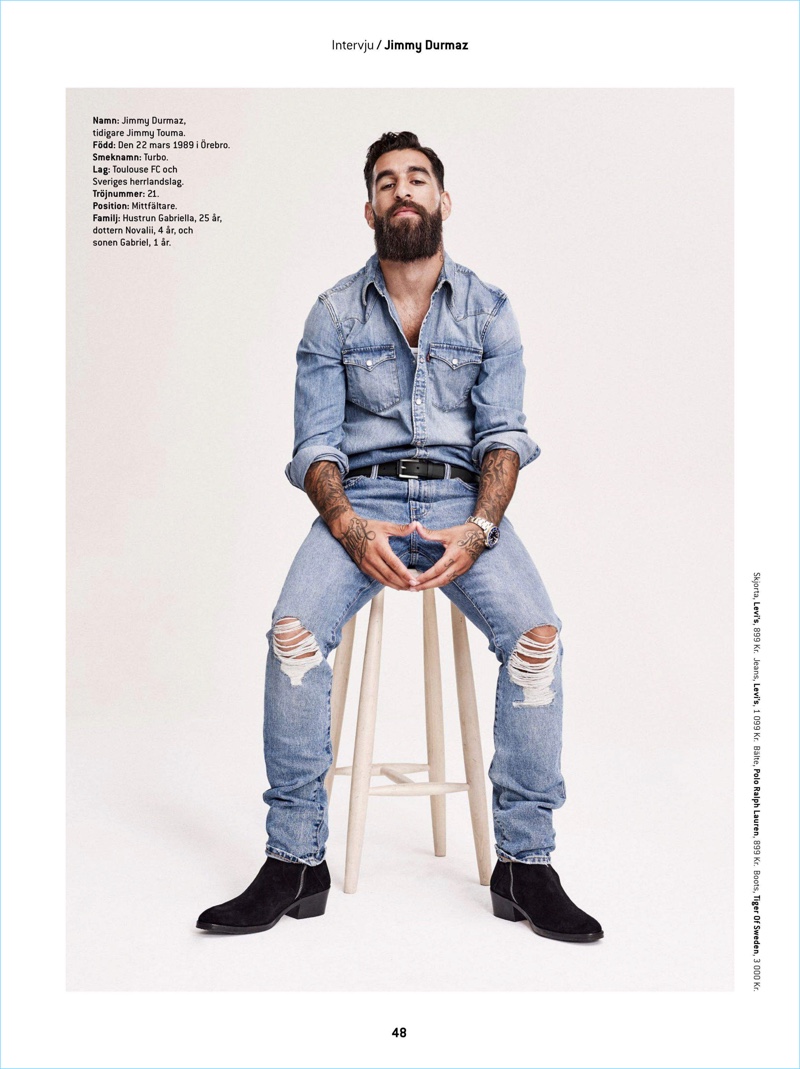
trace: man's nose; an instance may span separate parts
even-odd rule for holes
[[[409,184],[402,180],[399,180],[396,189],[395,196],[396,200],[400,201],[411,197],[412,192]]]

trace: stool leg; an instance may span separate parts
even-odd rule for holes
[[[345,893],[355,893],[357,889],[371,776],[382,640],[384,589],[373,599],[370,612],[361,684],[352,773],[347,839],[344,887]]]
[[[484,771],[474,681],[465,618],[455,605],[451,603],[451,613],[457,689],[466,779],[469,785],[468,796],[480,882],[484,886],[490,885],[491,861],[488,816],[484,778]]]
[[[425,693],[427,758],[429,767],[429,781],[446,781],[445,768],[444,733],[441,668],[435,595],[435,590],[431,589],[423,592],[424,687]],[[446,795],[430,796],[432,826],[435,856],[446,856]]]
[[[342,638],[336,652],[332,678],[331,701],[331,738],[333,758],[331,767],[325,779],[325,786],[329,802],[334,782],[345,706],[349,680],[354,640],[356,618],[354,615],[342,629]]]

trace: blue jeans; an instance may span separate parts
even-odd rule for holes
[[[555,843],[551,812],[566,801],[560,766],[562,732],[561,643],[557,634],[548,651],[532,650],[526,633],[544,625],[561,628],[538,572],[508,519],[502,520],[499,545],[484,552],[467,572],[441,589],[488,640],[500,663],[494,722],[495,753],[489,769],[496,850],[501,860],[548,864]],[[272,616],[265,681],[264,752],[269,788],[263,795],[268,806],[266,855],[314,866],[323,860],[328,831],[325,777],[332,762],[330,730],[331,668],[326,658],[339,644],[344,624],[380,591],[381,585],[361,571],[318,517],[294,560]],[[477,489],[457,479],[421,480],[361,476],[345,480],[344,487],[355,511],[365,518],[404,524],[417,520],[432,530],[464,524],[475,503]],[[391,539],[392,548],[407,567],[425,570],[441,558],[443,547],[413,535]],[[299,621],[304,640],[292,650],[283,638],[284,620]]]

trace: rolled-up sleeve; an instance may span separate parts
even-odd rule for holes
[[[480,470],[486,453],[499,448],[510,449],[518,454],[521,468],[536,458],[540,452],[539,446],[531,439],[525,427],[526,420],[522,410],[524,391],[525,373],[522,356],[523,350],[516,318],[507,299],[503,295],[484,336],[484,350],[480,374],[470,396],[475,407],[475,443],[472,453],[473,464]]]
[[[343,476],[348,472],[348,459],[342,450],[346,382],[336,327],[331,312],[324,298],[320,297],[306,320],[302,339],[298,347],[294,411],[295,438],[292,459],[285,469],[287,478],[296,487],[303,489],[308,468],[317,461],[326,460],[336,463]]]

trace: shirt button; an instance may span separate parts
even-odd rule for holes
[[[366,362],[366,366],[369,367],[373,366],[372,365],[372,360],[367,360]]]
[[[454,366],[458,364],[458,360],[457,358],[453,358],[452,363]]]
[[[415,403],[418,405],[422,403],[422,400],[419,398],[417,398]]]

